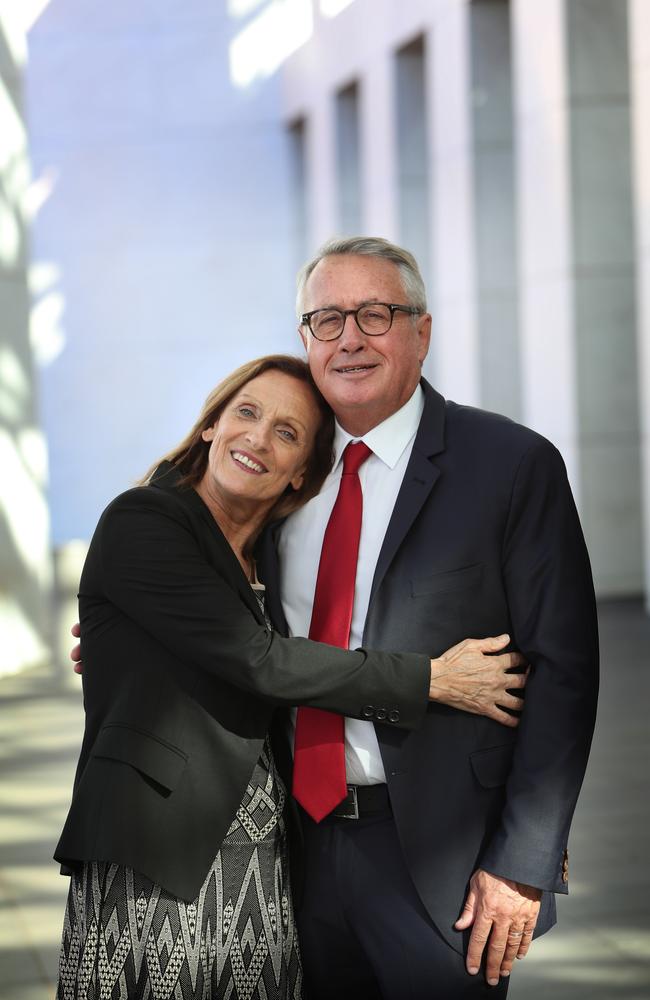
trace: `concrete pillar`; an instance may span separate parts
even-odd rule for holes
[[[361,168],[360,163],[361,151],[359,113],[359,86],[354,83],[339,90],[335,97],[336,133],[337,219],[336,231],[346,235],[352,235],[359,232],[361,225]]]
[[[643,555],[646,607],[650,613],[650,6],[646,0],[629,0],[629,25],[632,110],[633,162],[637,256],[638,362],[640,401],[643,546]]]
[[[433,343],[430,359],[425,364],[425,371],[434,377],[436,385],[445,396],[470,404],[477,404],[481,398],[478,361],[473,175],[473,153],[469,99],[471,78],[469,18],[469,4],[464,0],[455,0],[442,8],[427,38],[427,46],[432,53],[427,65],[427,90],[432,96],[428,117],[432,179],[431,226],[434,233],[432,303],[434,320]]]
[[[641,532],[636,322],[635,243],[631,181],[631,151],[627,4],[614,0],[570,0],[567,7],[571,109],[572,199],[574,244],[576,366],[583,518],[600,593],[613,595],[637,593],[641,586]]]
[[[293,268],[296,273],[308,255],[308,224],[307,201],[308,182],[306,164],[307,125],[304,118],[299,118],[288,127],[287,134],[290,176],[291,232],[290,236],[293,252]]]
[[[473,0],[470,13],[472,121],[474,148],[474,205],[475,209],[480,377],[480,399],[483,407],[521,420],[521,399],[515,223],[513,128],[510,43],[510,8],[508,0]]]
[[[27,202],[30,177],[23,105],[22,71],[26,55],[18,10],[0,13],[0,470],[0,676],[49,662],[51,578],[49,517],[46,500],[46,449],[37,414],[35,374],[29,332],[30,312],[28,282]]]
[[[394,108],[395,106],[397,163],[399,230],[398,241],[415,254],[425,279],[429,276],[431,268],[430,193],[429,176],[429,147],[427,127],[426,49],[423,35],[417,38],[396,53]],[[432,296],[432,288],[427,291]]]
[[[315,98],[310,110],[307,128],[307,163],[308,191],[307,197],[309,226],[308,231],[309,254],[313,251],[336,231],[336,143],[333,96],[326,91],[321,91]]]
[[[372,64],[364,74],[360,89],[361,181],[361,228],[363,232],[393,240],[397,238],[396,203],[397,194],[396,187],[397,130],[395,119],[393,53],[386,49],[378,53]]]
[[[564,0],[512,0],[512,24],[515,139],[517,176],[519,267],[520,279],[521,396],[523,421],[551,438],[563,452],[575,490],[579,491],[577,452],[577,414],[576,410],[570,192],[569,117]]]
[[[606,595],[634,593],[640,588],[640,506],[632,208],[630,184],[630,147],[626,5],[614,0],[513,0],[513,16],[521,285],[522,399],[525,421],[549,436],[561,449],[567,462],[580,507],[599,593]]]

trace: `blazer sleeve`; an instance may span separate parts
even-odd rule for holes
[[[91,548],[98,547],[99,575],[104,597],[179,659],[275,705],[308,705],[356,717],[367,717],[369,708],[386,707],[388,720],[402,728],[415,728],[423,719],[427,705],[431,661],[425,655],[344,650],[300,638],[285,639],[260,624],[225,577],[204,557],[196,533],[196,527],[173,496],[152,487],[129,491],[113,501],[100,520]]]
[[[506,802],[499,827],[480,865],[489,872],[547,890],[567,893],[566,874],[563,868],[570,824],[585,771],[595,721],[598,680],[598,638],[595,600],[588,555],[560,452],[543,439],[525,453],[515,478],[504,541],[502,566],[515,646],[525,655],[532,667],[511,771],[506,788]]]

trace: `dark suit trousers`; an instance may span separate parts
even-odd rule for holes
[[[474,978],[466,972],[464,958],[442,939],[420,901],[404,862],[391,814],[354,820],[329,817],[317,825],[303,813],[305,838],[305,873],[304,892],[297,916],[305,979],[305,1000],[415,1000],[462,1000],[483,997],[504,1000],[509,980],[503,978],[497,987],[488,987],[483,970]]]

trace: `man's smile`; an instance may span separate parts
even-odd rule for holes
[[[367,364],[343,365],[336,366],[334,370],[339,374],[347,375],[364,374],[378,367],[377,363],[365,363]]]

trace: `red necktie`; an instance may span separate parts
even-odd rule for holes
[[[343,469],[339,490],[324,536],[315,590],[309,638],[344,648],[348,647],[353,607],[363,501],[358,469],[372,452],[363,442],[349,443],[343,454]],[[335,808],[347,795],[344,741],[344,718],[339,714],[301,706],[297,711],[293,781],[293,794],[310,816],[318,822]]]

